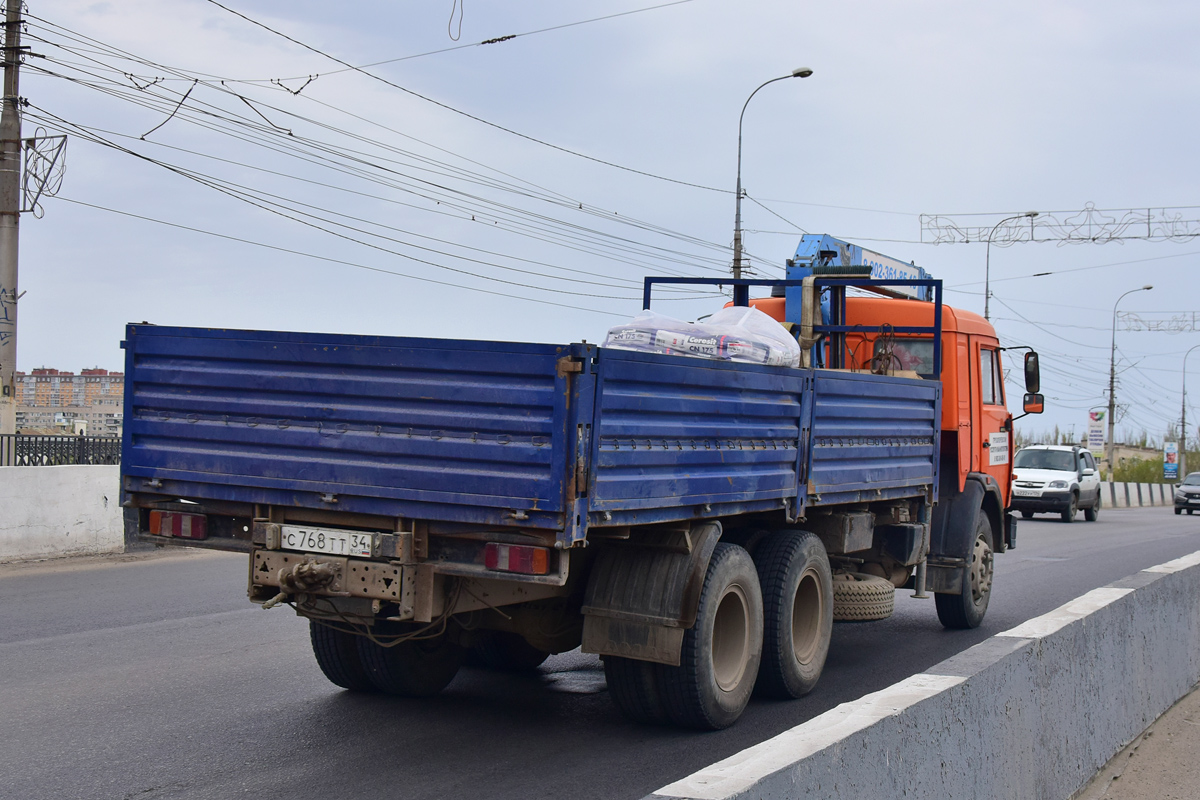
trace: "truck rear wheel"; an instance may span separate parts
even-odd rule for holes
[[[829,650],[833,617],[833,591],[832,574],[827,554],[819,538],[812,533],[797,531],[783,531],[770,536],[756,549],[755,558],[763,598],[764,616],[762,655],[755,690],[759,695],[781,699],[799,698],[813,690],[820,676]]]
[[[978,513],[973,544],[962,573],[962,594],[935,593],[935,603],[939,619],[944,627],[952,629],[968,629],[977,627],[981,624],[988,606],[993,575],[993,533],[987,514],[981,509]]]
[[[465,652],[463,648],[444,634],[437,637],[404,641],[387,647],[363,637],[359,638],[358,647],[361,660],[366,672],[377,689],[389,694],[407,697],[425,697],[435,695],[447,686],[457,673],[462,663]]]
[[[713,730],[728,727],[740,717],[750,698],[758,672],[763,643],[763,606],[759,579],[753,562],[744,547],[726,543],[718,543],[709,561],[700,597],[696,623],[684,633],[680,667],[658,665],[658,677],[663,703],[670,721],[681,726]]]
[[[522,635],[504,631],[484,630],[476,634],[477,639],[471,646],[466,655],[466,661],[470,665],[492,670],[516,672],[534,670],[546,660],[550,654],[533,646]]]
[[[319,621],[310,619],[310,637],[313,653],[323,674],[334,684],[348,690],[366,692],[375,691],[375,686],[363,665],[358,648],[358,636],[331,627]]]
[[[669,720],[659,687],[658,674],[659,664],[615,656],[604,656],[605,675],[610,695],[623,716],[633,722],[644,724],[663,724]]]

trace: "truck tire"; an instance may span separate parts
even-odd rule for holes
[[[658,665],[658,681],[664,705],[670,721],[677,725],[710,730],[726,728],[739,718],[750,698],[758,672],[763,642],[763,608],[760,585],[753,561],[744,548],[729,543],[718,543],[709,561],[699,600],[696,623],[684,633],[680,666]]]
[[[1078,507],[1078,495],[1072,494],[1068,507],[1061,512],[1061,518],[1064,523],[1072,523],[1077,515]]]
[[[359,637],[358,645],[361,661],[374,686],[382,692],[402,697],[426,697],[435,695],[448,685],[460,669],[465,653],[464,649],[444,634],[433,638],[408,640],[387,648],[364,637]]]
[[[1034,517],[1034,512],[1030,511],[1022,511],[1021,514],[1022,518],[1026,519],[1030,519]]]
[[[1085,510],[1085,520],[1089,522],[1096,522],[1102,505],[1101,495],[1098,493],[1094,504],[1089,508]]]
[[[947,629],[968,629],[978,627],[984,618],[990,598],[990,592],[993,574],[993,533],[987,514],[981,509],[977,515],[974,542],[966,564],[963,568],[962,594],[935,593],[935,603],[939,620]]]
[[[669,721],[659,687],[658,674],[659,664],[615,656],[604,656],[604,667],[609,693],[618,709],[626,719],[639,724],[663,724]]]
[[[783,531],[771,535],[760,543],[754,555],[763,598],[764,615],[762,657],[755,686],[755,694],[778,699],[795,699],[807,694],[814,688],[820,676],[828,653],[832,629],[834,600],[831,568],[824,546],[818,537],[811,533],[799,531]]]
[[[833,608],[832,615],[833,621],[870,621],[884,619],[892,615],[894,608],[895,587],[891,581],[883,578],[865,573],[841,573],[832,580]]]
[[[485,630],[477,633],[476,640],[466,653],[466,662],[470,665],[492,670],[513,672],[532,671],[542,664],[551,654],[533,646],[522,636],[513,632]]]
[[[376,688],[362,663],[358,649],[358,636],[331,627],[319,621],[310,619],[310,639],[313,652],[319,667],[328,680],[338,686],[352,691],[373,692]]]

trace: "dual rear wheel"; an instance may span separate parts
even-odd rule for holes
[[[741,546],[719,542],[710,559],[700,597],[696,623],[685,632],[679,667],[612,656],[605,657],[605,670],[611,694],[621,712],[633,721],[672,724],[709,730],[727,727],[739,718],[754,691],[769,697],[792,698],[804,695],[816,685],[827,655],[832,627],[833,596],[831,570],[821,540],[809,533],[790,531],[772,534],[759,544],[754,558]]]
[[[427,638],[416,638],[392,644],[382,638],[376,641],[317,620],[310,620],[310,637],[314,654],[321,670],[332,683],[350,690],[366,692],[377,691],[403,697],[425,697],[437,694],[454,678],[463,662],[465,650],[444,634]]]

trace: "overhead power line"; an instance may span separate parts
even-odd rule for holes
[[[242,80],[237,81],[244,83],[276,83],[283,81],[315,80],[317,78],[420,58],[460,50],[498,44],[522,38],[637,14],[692,2],[694,0],[672,0],[674,1],[569,23],[561,24],[519,33],[493,37],[477,42],[462,44],[405,56],[385,59],[336,70],[332,70],[311,75],[264,79]]]
[[[626,317],[624,315],[593,308],[550,301],[526,296],[494,291],[397,271],[360,263],[318,255],[190,226],[71,199],[60,195],[54,199],[81,206],[174,228],[284,253],[314,260],[346,266],[469,291],[521,300],[541,304],[615,317]]]
[[[688,187],[726,194],[733,194],[730,190],[713,187],[668,177],[616,163],[561,146],[490,121],[417,92],[294,38],[215,0],[206,1],[250,23],[316,54],[340,64],[349,71],[353,71],[426,102],[482,124],[542,146],[599,164],[646,177]]]

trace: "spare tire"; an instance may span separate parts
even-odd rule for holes
[[[891,581],[865,573],[841,573],[833,575],[833,621],[866,621],[885,619],[893,614],[895,589]]]

